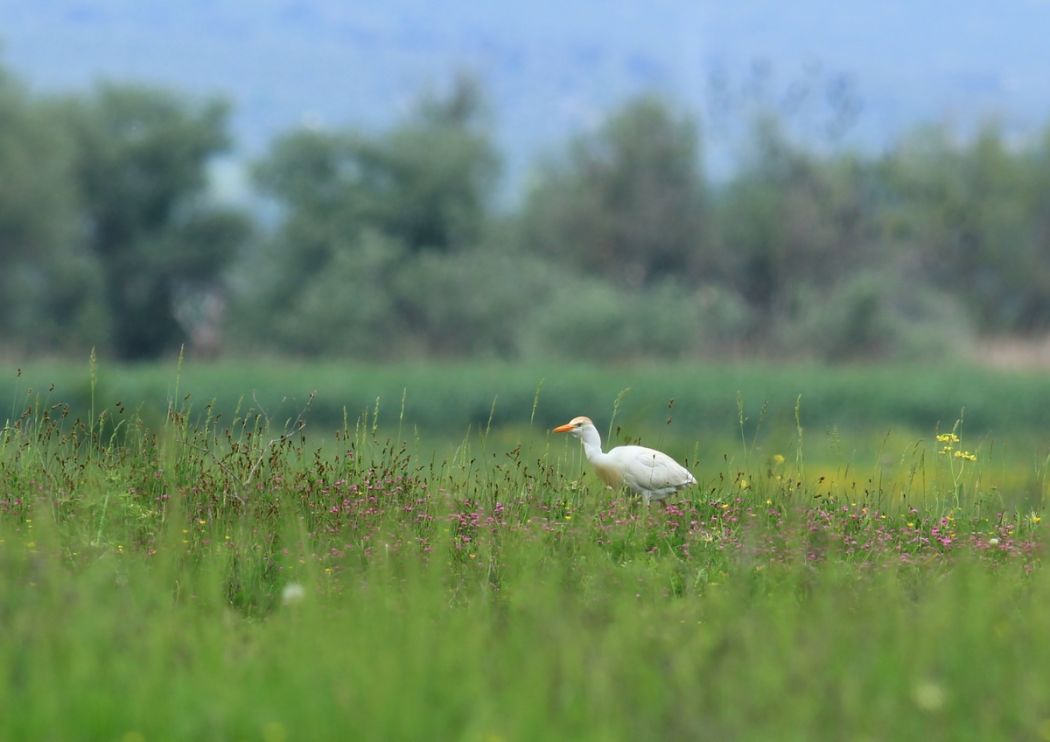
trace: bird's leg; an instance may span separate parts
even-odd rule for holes
[[[640,499],[644,501],[644,497],[639,493],[637,493],[628,487],[622,485],[619,491],[621,498],[625,497],[628,504],[629,510],[632,514],[637,513],[638,503]]]

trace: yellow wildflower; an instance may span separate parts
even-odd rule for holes
[[[782,465],[785,461],[785,457],[781,454],[778,453],[773,456],[773,461],[775,465]]]
[[[960,442],[960,438],[953,432],[951,433],[940,434],[936,436],[937,442],[944,443],[956,443]]]

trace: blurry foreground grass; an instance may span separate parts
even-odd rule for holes
[[[1050,579],[1041,565],[1046,465],[996,462],[993,443],[889,437],[875,466],[859,468],[848,459],[810,463],[802,440],[780,453],[746,440],[737,451],[700,456],[699,485],[678,501],[650,508],[594,485],[573,441],[476,435],[421,455],[413,438],[364,420],[328,436],[305,437],[296,422],[284,427],[252,414],[210,420],[175,399],[155,429],[133,414],[108,407],[111,423],[73,421],[61,404],[31,404],[0,433],[0,739],[620,739],[659,738],[842,739],[1050,739]],[[977,458],[953,457],[949,444]]]

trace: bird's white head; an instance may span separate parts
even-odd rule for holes
[[[567,432],[579,439],[585,435],[588,429],[597,431],[591,419],[585,416],[579,416],[574,418],[566,424],[554,428],[552,432],[558,433]]]

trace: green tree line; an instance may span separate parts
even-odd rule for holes
[[[610,360],[756,354],[836,360],[952,355],[979,335],[1034,334],[1050,330],[1050,132],[1017,146],[992,124],[963,141],[936,125],[912,132],[882,153],[822,150],[795,142],[773,114],[753,121],[746,155],[728,178],[714,182],[704,171],[702,134],[695,116],[674,102],[651,94],[627,100],[594,129],[573,135],[534,164],[513,209],[496,204],[502,168],[483,91],[472,79],[459,77],[444,92],[423,94],[409,113],[383,130],[299,128],[280,135],[251,167],[253,186],[266,207],[252,211],[220,205],[209,193],[209,165],[232,148],[225,102],[193,99],[174,91],[113,83],[61,97],[32,95],[12,75],[0,73],[0,346],[8,354],[81,354],[89,348],[123,359],[146,359],[187,347],[198,354],[275,353],[384,359],[423,356],[558,357]]]

